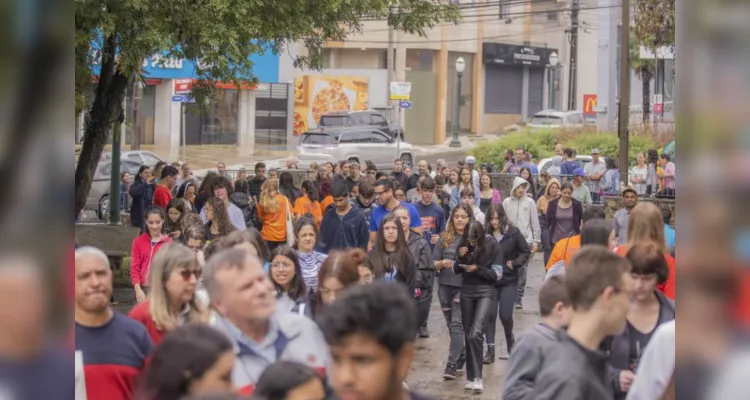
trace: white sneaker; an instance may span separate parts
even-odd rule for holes
[[[474,394],[481,394],[483,391],[483,385],[481,377],[480,379],[475,379],[473,389]]]
[[[476,386],[474,381],[467,381],[464,388],[465,388],[466,391],[474,391]]]

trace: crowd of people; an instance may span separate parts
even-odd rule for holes
[[[300,185],[290,170],[266,170],[265,163],[256,163],[252,177],[243,170],[232,176],[221,162],[199,182],[186,165],[142,167],[128,191],[132,198],[131,220],[142,232],[132,243],[130,274],[136,304],[127,317],[111,309],[113,274],[106,254],[88,245],[76,249],[76,399],[172,399],[235,395],[261,399],[426,399],[405,384],[418,339],[429,337],[430,307],[436,295],[450,339],[442,379],[454,380],[465,370],[465,390],[475,394],[483,393],[483,365],[509,359],[502,395],[503,399],[655,399],[668,387],[671,370],[644,377],[638,372],[661,364],[646,365],[652,337],[660,336],[674,318],[674,234],[669,235],[669,210],[638,200],[639,190],[627,185],[619,191],[624,207],[608,222],[601,206],[579,200],[580,187],[606,174],[575,174],[571,182],[527,163],[524,149],[518,149],[518,161],[504,170],[516,175],[506,197],[496,186],[491,165],[478,166],[470,155],[454,169],[441,159],[434,167],[422,159],[414,171],[397,159],[390,174],[379,170],[371,163],[338,162],[311,165]],[[516,342],[513,325],[514,309],[523,309],[528,266],[536,252],[542,252],[547,273],[538,297],[542,321]],[[498,318],[503,328],[505,351],[496,351],[495,331]]]

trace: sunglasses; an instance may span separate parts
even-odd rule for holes
[[[180,273],[180,274],[185,281],[189,281],[192,274],[195,276],[196,280],[199,280],[203,272],[199,269],[183,269]]]

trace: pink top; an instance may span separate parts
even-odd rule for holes
[[[664,168],[663,179],[664,188],[671,189],[675,189],[675,176],[676,168],[674,162],[668,162]]]

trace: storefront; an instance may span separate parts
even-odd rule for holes
[[[500,129],[508,125],[528,120],[535,113],[543,109],[545,102],[545,70],[549,64],[549,57],[556,49],[494,43],[483,43],[483,60],[485,67],[484,92],[485,130]]]

